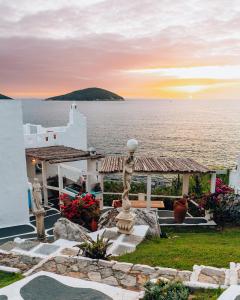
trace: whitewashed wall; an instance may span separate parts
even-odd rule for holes
[[[22,116],[21,103],[16,101],[9,101],[5,100],[0,102],[0,228],[9,226],[29,223],[29,217],[27,189],[28,189],[27,182],[26,166],[23,131]]]
[[[69,122],[66,126],[45,128],[40,125],[28,124],[24,124],[24,138],[25,148],[46,147],[48,146],[63,145],[83,150],[87,150],[87,128],[86,117],[78,111],[76,104],[72,104],[70,109],[69,116]]]
[[[34,148],[61,145],[67,146],[83,150],[87,150],[87,124],[86,117],[80,113],[75,102],[71,106],[69,114],[69,121],[66,126],[56,127],[52,127],[46,128],[40,125],[28,124],[24,124],[24,138],[25,148]],[[33,182],[34,177],[38,177],[41,183],[42,180],[41,175],[36,175],[34,171],[34,165],[30,162],[32,161],[28,159],[27,166],[29,181]],[[87,161],[76,161],[74,162],[67,162],[66,164],[78,168],[83,171],[87,170]],[[57,165],[47,165],[47,177],[51,177],[57,174]],[[66,174],[65,175],[73,180],[77,180],[79,178],[72,178],[72,173],[65,169]]]

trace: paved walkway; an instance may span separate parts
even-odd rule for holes
[[[95,299],[102,300],[113,300],[109,296],[91,288],[76,288],[63,284],[55,279],[48,276],[38,276],[29,282],[19,290],[21,295],[24,300],[44,300],[48,299],[55,300],[53,299],[62,300],[97,300]]]
[[[36,234],[36,224],[35,217],[31,214],[29,224],[2,228],[0,230],[0,245],[5,243],[9,241],[12,241],[17,237],[24,239],[30,240],[32,239],[36,239],[37,235]],[[45,222],[46,236],[49,241],[53,240],[53,226],[56,221],[60,218],[60,212],[55,208],[48,208],[46,209]]]
[[[104,284],[91,281],[87,281],[79,279],[41,271],[41,272],[34,274],[12,284],[4,288],[0,289],[0,300],[71,300],[121,300],[125,299],[128,300],[138,300],[141,295],[137,292],[130,291]]]

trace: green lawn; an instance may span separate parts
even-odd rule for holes
[[[221,267],[229,267],[229,262],[240,262],[240,253],[239,249],[240,243],[240,228],[235,228],[233,229],[226,229],[221,232],[216,231],[196,232],[198,233],[191,232],[171,233],[169,239],[160,239],[146,240],[138,246],[136,251],[116,258],[118,261],[129,262],[140,264],[145,264],[153,266],[158,266],[181,269],[184,270],[192,270],[193,264]]]
[[[205,289],[198,289],[200,290],[196,290],[189,298],[189,299],[196,300],[217,300],[220,295],[222,294],[223,290],[219,289],[213,290],[215,289],[209,289],[203,290]]]
[[[24,277],[20,274],[12,273],[8,273],[0,271],[0,288],[2,288],[10,284],[23,278]]]

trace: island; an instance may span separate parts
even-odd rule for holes
[[[0,100],[7,99],[13,99],[9,97],[2,94],[0,94]]]
[[[122,101],[125,99],[124,98],[118,95],[107,90],[95,87],[90,87],[92,88],[88,88],[75,91],[63,95],[51,97],[46,99],[47,101],[51,100],[58,101]]]

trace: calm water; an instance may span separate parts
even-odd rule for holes
[[[130,100],[123,102],[78,102],[78,107],[81,112],[87,116],[88,130],[88,144],[105,153],[122,153],[125,149],[126,140],[133,137],[139,141],[138,153],[162,156],[190,157],[200,162],[210,166],[215,166],[217,165],[229,167],[234,165],[236,158],[240,152],[240,101],[195,101],[191,100],[187,101],[172,101],[164,100],[160,101],[152,100]],[[53,126],[64,125],[68,120],[68,113],[71,102],[54,102],[34,101],[24,100],[23,107],[24,122],[40,124],[47,126]]]

